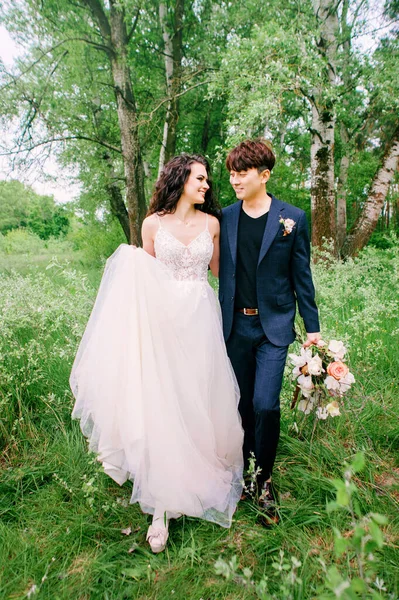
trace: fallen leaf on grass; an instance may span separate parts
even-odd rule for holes
[[[136,543],[135,543],[129,548],[128,553],[131,554],[135,552],[135,550],[140,546]]]

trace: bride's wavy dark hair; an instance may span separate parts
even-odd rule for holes
[[[206,169],[208,177],[207,181],[209,188],[205,194],[205,200],[203,204],[196,204],[195,207],[203,212],[213,215],[219,219],[221,216],[221,209],[214,196],[212,189],[212,184],[210,174],[210,166],[207,160],[201,155],[183,153],[173,158],[166,163],[155,185],[155,189],[152,196],[147,216],[156,213],[175,213],[177,203],[183,193],[185,184],[191,172],[191,165],[195,163],[202,164]]]

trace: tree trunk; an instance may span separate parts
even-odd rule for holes
[[[117,105],[117,110],[126,182],[126,202],[128,210],[130,233],[130,244],[141,245],[141,224],[146,212],[143,166],[139,141],[137,112],[128,63],[128,36],[123,5],[117,0],[110,0],[109,20],[99,0],[85,0],[88,5],[99,28],[105,45],[109,48],[109,55]]]
[[[340,133],[343,149],[343,153],[340,162],[339,174],[337,190],[337,252],[339,253],[345,240],[347,229],[347,181],[350,158],[350,141],[351,137],[346,124],[341,120],[340,127]],[[346,89],[349,89],[351,82],[351,73],[347,70],[350,64],[351,52],[351,42],[352,28],[348,22],[349,4],[350,0],[343,0],[341,12],[340,25],[343,55],[343,68],[341,76]],[[350,114],[350,108],[347,95],[344,95],[343,100],[344,114]]]
[[[340,251],[345,240],[347,227],[347,192],[346,188],[349,164],[349,155],[348,151],[349,137],[345,124],[341,123],[340,128],[342,142],[344,146],[343,154],[340,161],[340,166],[337,193],[337,250]]]
[[[332,102],[328,97],[328,90],[336,85],[335,63],[337,46],[336,35],[338,26],[336,0],[314,0],[314,10],[320,26],[320,34],[317,44],[320,53],[326,62],[327,76],[328,81],[315,88],[310,99],[312,106],[311,164],[311,201],[312,223],[312,244],[317,247],[322,247],[323,238],[332,239],[335,249],[336,235],[335,205],[334,166],[334,152],[335,110]]]
[[[128,243],[130,243],[130,227],[128,213],[120,188],[117,182],[111,157],[106,153],[103,158],[106,162],[109,170],[109,180],[106,187],[109,197],[111,212],[118,220],[123,230]]]
[[[173,31],[172,35],[169,31],[167,20],[167,7],[165,3],[160,3],[159,8],[159,17],[164,44],[166,85],[166,90],[169,100],[167,105],[159,163],[159,168],[158,177],[165,163],[175,154],[176,148],[176,140],[177,126],[179,115],[179,99],[177,96],[180,91],[181,85],[182,38],[182,25],[184,5],[184,0],[175,0]]]
[[[336,237],[335,208],[334,167],[334,131],[335,121],[331,111],[325,107],[320,114],[318,105],[312,104],[312,130],[311,157],[311,203],[312,225],[312,244],[317,247],[321,247],[323,243],[323,238],[332,239],[334,246]]]
[[[341,253],[343,257],[354,256],[367,244],[376,226],[389,189],[389,186],[396,171],[399,167],[399,127],[395,133],[382,161],[382,165],[375,176],[367,199],[360,215],[345,240]]]
[[[206,113],[202,132],[201,141],[201,149],[204,154],[206,153],[210,138],[211,113],[211,107],[210,105]]]

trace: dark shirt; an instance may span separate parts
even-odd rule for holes
[[[257,266],[264,233],[268,217],[268,212],[257,218],[253,218],[247,215],[241,207],[238,230],[237,245],[236,289],[235,300],[235,308],[258,308],[257,298],[256,279]]]

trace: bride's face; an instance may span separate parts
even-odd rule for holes
[[[182,196],[186,200],[193,204],[200,204],[204,203],[206,191],[210,188],[207,182],[207,172],[205,166],[199,163],[193,163],[191,166],[191,172],[184,186],[184,190]]]

